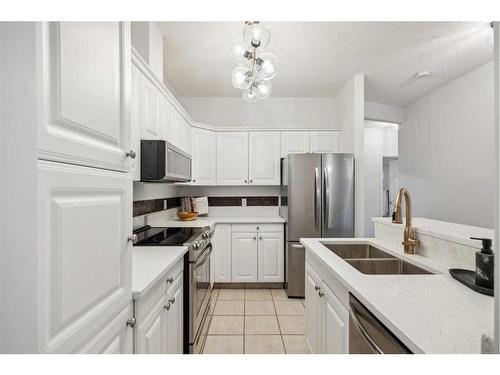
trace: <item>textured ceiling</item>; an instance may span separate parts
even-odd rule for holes
[[[404,106],[430,91],[480,66],[493,58],[492,32],[487,22],[269,22],[271,29],[271,41],[267,49],[276,54],[280,62],[278,74],[272,81],[273,86],[272,95],[290,97],[313,97],[334,96],[346,81],[355,73],[365,73],[365,91],[367,100]],[[231,71],[234,66],[229,56],[232,44],[240,41],[244,22],[157,22],[165,38],[165,75],[180,96],[241,96],[240,91],[231,86]],[[417,80],[413,75],[422,70],[430,70],[431,76]]]

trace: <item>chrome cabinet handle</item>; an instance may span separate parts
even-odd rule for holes
[[[316,285],[315,285],[314,289],[317,291],[321,288],[320,287]]]
[[[196,182],[196,179],[191,180],[194,182]]]
[[[250,180],[250,183],[253,183],[253,180]]]
[[[131,159],[135,159],[136,157],[136,152],[132,150],[131,150],[127,152],[126,153],[126,157],[130,157]]]
[[[175,297],[171,297],[173,298],[169,299],[169,303],[174,304],[176,300]]]
[[[256,229],[259,230],[259,226],[257,226]]]
[[[244,183],[247,183],[247,180],[244,180]]]
[[[298,248],[303,249],[304,247],[303,245],[297,244],[292,244],[292,246],[291,244],[292,248]]]
[[[173,277],[169,277],[168,279],[167,277],[167,283],[170,283],[170,285],[173,281]]]
[[[262,237],[260,235],[259,240],[262,240]]]
[[[318,292],[319,297],[323,297],[324,295],[324,294],[321,290],[319,291]]]
[[[166,306],[165,304],[163,308],[166,310],[169,310],[171,306],[170,302],[166,304]]]
[[[136,244],[138,242],[138,238],[137,234],[134,234],[128,237],[128,241],[132,242],[132,244]]]
[[[126,326],[131,327],[129,328],[134,328],[136,324],[136,319],[134,316],[133,318],[129,318],[126,322]]]
[[[254,235],[253,240],[256,240],[256,237]]]

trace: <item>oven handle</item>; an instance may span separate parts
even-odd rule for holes
[[[200,261],[196,261],[194,265],[193,264],[193,269],[196,269],[202,266],[210,256],[212,252],[213,248],[212,244],[208,244],[207,246],[207,250],[204,251],[205,255]]]
[[[351,311],[350,310],[350,315],[356,327],[361,334],[372,349],[379,354],[384,354],[383,352],[375,342],[366,330],[364,326],[362,325],[357,316],[358,312],[356,309],[356,306],[352,303],[350,303]]]

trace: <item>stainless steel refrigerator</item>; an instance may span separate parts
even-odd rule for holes
[[[306,154],[290,154],[282,160],[281,170],[282,174],[280,215],[287,219],[286,230],[286,264],[285,269],[287,293],[289,297],[304,297],[305,285],[305,248],[299,243],[300,238],[318,238],[322,237],[339,238],[354,237],[354,158],[352,154],[338,153],[325,154],[313,153]]]

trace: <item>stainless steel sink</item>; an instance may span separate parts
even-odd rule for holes
[[[345,261],[363,274],[382,275],[409,275],[432,274],[432,273],[408,262],[398,258],[394,258],[390,259],[346,259]]]
[[[353,267],[360,272],[364,274],[379,275],[408,275],[433,274],[433,273],[394,256],[370,245],[360,244],[333,244],[321,243],[326,247]]]
[[[335,254],[343,259],[361,259],[378,258],[376,259],[385,258],[395,258],[395,257],[379,249],[369,245],[361,244],[331,244],[321,243],[326,247],[331,250]]]

